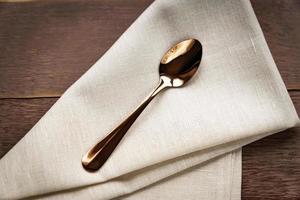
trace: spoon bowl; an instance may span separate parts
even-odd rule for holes
[[[180,87],[184,85],[196,72],[199,66],[202,56],[202,45],[198,40],[194,39],[188,39],[177,44],[167,51],[161,60],[159,67],[159,75],[164,81],[168,81],[171,87]]]

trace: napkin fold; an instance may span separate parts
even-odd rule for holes
[[[161,188],[175,188],[189,180],[202,186],[206,184],[197,179],[207,176],[207,185],[211,185],[217,180],[225,184],[229,179],[233,184],[228,184],[219,199],[238,199],[239,191],[235,186],[239,185],[240,169],[240,147],[261,138],[297,125],[300,121],[271,55],[249,0],[157,0],[149,7],[144,12],[114,44],[79,80],[74,83],[18,144],[0,160],[0,199],[15,199],[29,197],[39,199],[113,199],[133,192],[176,174],[183,174],[160,183],[158,188],[154,186],[125,197],[131,199],[142,197],[150,199],[152,193],[168,193]],[[168,90],[154,99],[137,120],[103,167],[95,173],[89,173],[81,167],[81,158],[91,146],[104,137],[125,118],[154,87],[158,81],[158,65],[163,54],[174,44],[188,38],[195,38],[202,42],[203,48],[203,58],[198,72],[185,88]],[[210,170],[201,174],[202,169],[214,169],[217,174],[223,172],[218,166],[232,165],[223,171],[224,176],[209,179]],[[206,194],[204,189],[200,195],[212,199],[216,199],[215,193]]]

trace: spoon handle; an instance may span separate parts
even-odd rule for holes
[[[162,90],[167,87],[162,79],[160,79],[160,81],[158,85],[153,91],[137,108],[133,113],[116,128],[108,135],[102,140],[95,145],[83,156],[82,160],[82,164],[85,169],[89,171],[95,171],[99,169],[106,161],[112,153],[123,137],[138,117],[146,107],[157,94]]]

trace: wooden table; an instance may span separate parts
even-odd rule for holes
[[[0,158],[20,140],[71,84],[83,74],[114,42],[153,0],[91,0],[87,1],[81,0],[44,0],[44,1],[0,3]],[[276,134],[246,146],[243,151],[242,199],[300,199],[300,128],[295,128],[284,132]],[[255,11],[263,30],[272,53],[298,112],[300,112],[300,0],[251,0]]]

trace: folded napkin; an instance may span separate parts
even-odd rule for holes
[[[115,198],[136,199],[233,199],[240,199],[240,147],[258,139],[294,126],[299,123],[299,119],[265,41],[249,0],[156,0],[116,42],[103,57],[78,80],[64,94],[19,143],[0,160],[0,199],[15,199],[29,197],[39,199],[109,199]],[[171,89],[158,96],[151,103],[140,116],[103,167],[95,173],[89,173],[82,168],[81,159],[90,147],[103,138],[115,127],[124,120],[156,85],[158,81],[158,65],[162,56],[173,44],[188,38],[195,38],[202,42],[203,48],[203,57],[199,70],[193,79],[183,89]],[[139,190],[150,185],[145,190]]]

